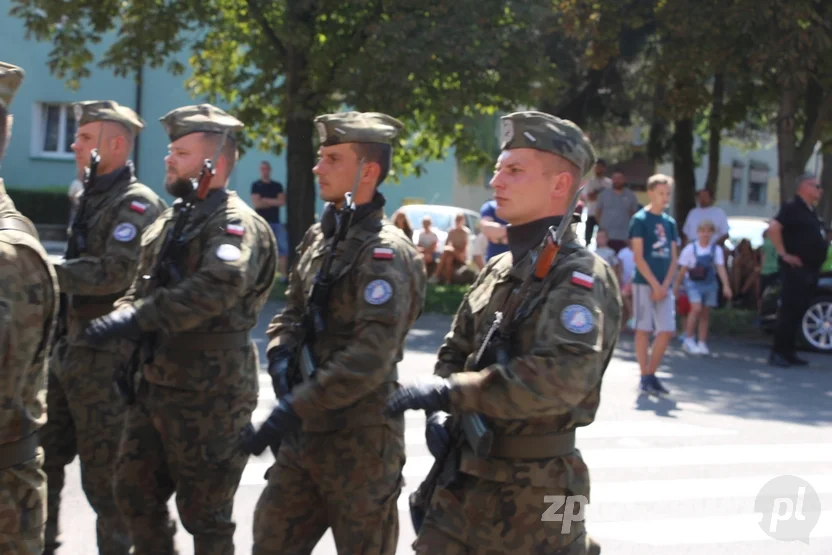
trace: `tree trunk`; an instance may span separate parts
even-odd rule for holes
[[[791,89],[782,91],[780,101],[777,123],[778,157],[778,172],[780,183],[780,195],[781,203],[786,202],[795,195],[795,180],[805,166],[806,160],[801,161],[797,160],[797,140],[795,130],[795,117],[797,109],[798,95],[796,91]]]
[[[663,84],[658,84],[654,92],[652,115],[647,146],[647,154],[649,163],[651,168],[655,168],[663,159],[667,153],[667,143],[666,139],[668,128],[667,122],[661,114],[659,108],[664,103],[665,88]]]
[[[832,145],[827,145],[823,152],[822,159],[823,166],[820,178],[824,193],[820,201],[818,208],[818,213],[827,225],[832,225]]]
[[[710,190],[714,199],[716,198],[719,175],[721,144],[721,133],[723,125],[722,121],[724,88],[724,81],[723,74],[719,73],[715,75],[712,96],[712,105],[709,123],[708,162],[708,171],[706,179],[705,187]]]
[[[673,213],[679,227],[681,228],[688,213],[695,205],[695,178],[694,147],[694,126],[692,118],[676,121],[674,125],[673,141],[673,176],[675,183],[674,192],[675,204]]]
[[[287,148],[286,152],[287,170],[287,191],[286,198],[287,230],[289,245],[288,259],[292,262],[296,245],[301,241],[306,231],[314,222],[314,215],[316,195],[315,181],[312,169],[315,164],[316,153],[313,142],[313,133],[314,127],[312,117],[301,117],[288,118],[287,125]]]

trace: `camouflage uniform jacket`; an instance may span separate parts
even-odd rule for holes
[[[257,323],[258,315],[267,300],[274,281],[276,268],[276,243],[269,225],[233,192],[215,190],[201,203],[196,206],[184,231],[184,253],[177,265],[182,276],[181,282],[162,284],[142,276],[152,276],[165,240],[175,221],[177,205],[168,209],[147,230],[141,240],[142,250],[137,277],[130,289],[115,306],[132,305],[137,311],[137,320],[142,330],[152,336],[147,344],[152,351],[152,361],[143,365],[143,378],[154,384],[193,391],[235,390],[256,394],[259,388],[257,351],[247,334]]]
[[[331,269],[336,280],[330,292],[325,318],[326,331],[315,337],[310,347],[318,368],[314,380],[295,386],[292,392],[294,409],[302,419],[304,431],[319,432],[378,425],[385,421],[383,411],[387,397],[396,387],[398,362],[402,359],[406,335],[423,308],[426,278],[422,256],[400,230],[384,218],[382,210],[378,208],[363,217],[355,217],[344,239],[340,243]],[[271,339],[269,349],[281,345],[295,345],[294,334],[305,310],[306,296],[333,238],[325,237],[320,224],[315,224],[307,232],[298,248],[296,262],[290,277],[286,309],[274,318],[267,332]],[[353,250],[353,256],[343,256],[349,250]]]
[[[43,426],[46,420],[46,360],[53,333],[58,303],[58,283],[45,251],[36,237],[22,231],[4,230],[0,232],[0,399],[0,444],[8,444],[25,438]],[[12,218],[34,228],[30,221],[16,211],[0,180],[0,218]]]
[[[86,225],[86,247],[78,258],[64,260],[56,266],[61,292],[68,295],[70,299],[67,309],[67,339],[75,344],[86,344],[81,333],[88,321],[111,311],[114,301],[123,295],[135,277],[142,233],[166,208],[164,201],[148,187],[138,182],[133,175],[132,166],[128,165],[97,178],[94,186],[82,194],[83,219],[81,223]],[[78,229],[70,229],[69,242],[77,240]],[[111,349],[113,344],[86,345],[99,349]]]
[[[550,272],[550,280],[532,301],[530,314],[515,328],[510,341],[509,363],[504,367],[496,362],[478,372],[468,371],[497,311],[502,310],[508,297],[533,269],[529,253],[514,265],[511,251],[490,260],[462,302],[438,355],[435,374],[449,378],[453,384],[451,398],[454,413],[475,412],[480,413],[496,435],[547,435],[566,431],[592,423],[600,400],[601,380],[618,338],[621,306],[618,282],[611,268],[599,257],[581,246],[572,249],[564,248]],[[553,480],[589,480],[579,454],[529,462],[516,459],[478,458],[464,442],[461,457],[461,471],[487,479],[546,487],[553,486]],[[564,236],[564,245],[575,241],[574,225]]]

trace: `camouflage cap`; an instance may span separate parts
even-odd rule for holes
[[[144,121],[131,108],[119,105],[117,102],[110,100],[93,100],[74,103],[74,114],[78,127],[94,122],[105,121],[110,121],[119,123],[131,130],[134,134],[138,134],[144,127]]]
[[[0,106],[7,108],[11,103],[15,95],[23,80],[25,73],[20,67],[0,61]]]
[[[186,135],[197,132],[212,133],[221,133],[228,132],[232,138],[234,133],[243,129],[245,125],[240,121],[221,109],[209,104],[205,103],[198,105],[189,105],[172,110],[160,119],[166,133],[172,142]]]
[[[529,148],[552,153],[573,163],[580,169],[582,177],[594,166],[597,158],[595,151],[589,139],[579,127],[571,121],[558,118],[549,114],[533,111],[511,113],[501,118],[502,125],[500,146],[501,150]]]
[[[362,112],[349,111],[318,116],[314,121],[318,131],[321,145],[328,146],[345,143],[375,143],[392,145],[395,139],[404,126],[400,121],[386,114],[375,112],[362,113]]]

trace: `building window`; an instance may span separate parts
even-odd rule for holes
[[[71,104],[47,103],[38,103],[35,107],[35,112],[33,120],[32,147],[32,155],[59,158],[70,158],[74,157],[71,147],[75,137],[76,129],[76,122]]]
[[[749,179],[748,202],[750,204],[766,205],[767,201],[768,177],[768,168],[759,166],[752,165],[749,169]]]
[[[732,170],[730,200],[733,203],[740,203],[742,200],[742,187],[744,168],[744,164],[735,161],[732,166]]]

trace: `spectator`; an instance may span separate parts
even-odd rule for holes
[[[392,217],[393,222],[398,228],[402,230],[406,237],[412,241],[414,232],[407,216],[405,213],[399,210],[394,213]]]
[[[471,233],[470,229],[465,226],[465,216],[462,212],[455,216],[455,226],[448,233],[446,243],[435,272],[431,279],[433,283],[443,283],[447,284],[454,283],[454,274],[467,263],[468,247],[469,237]]]
[[[595,169],[595,175],[586,181],[582,195],[582,199],[585,203],[587,214],[587,218],[585,226],[585,244],[589,247],[595,228],[598,223],[596,216],[597,199],[601,192],[612,187],[612,180],[605,176],[607,167],[605,160],[600,159],[596,162]]]
[[[497,206],[495,200],[490,200],[483,204],[480,211],[481,220],[480,221],[481,230],[488,240],[488,245],[485,258],[486,262],[494,256],[509,251],[506,228],[507,223],[496,215],[496,210]]]
[[[693,208],[688,214],[683,227],[682,232],[685,240],[685,244],[693,242],[697,239],[697,231],[699,226],[702,221],[709,220],[714,225],[715,229],[712,240],[715,244],[722,246],[729,235],[729,226],[726,213],[723,209],[713,204],[713,195],[709,189],[703,188],[697,192],[698,207]],[[725,254],[723,251],[723,258]]]
[[[488,239],[482,231],[482,226],[480,222],[480,231],[476,236],[473,243],[472,252],[472,260],[480,272],[485,267],[488,244]]]
[[[278,269],[285,281],[287,276],[288,239],[284,228],[280,220],[280,207],[285,206],[285,197],[283,185],[271,179],[271,167],[268,161],[262,161],[260,165],[260,179],[252,183],[251,190],[252,205],[255,210],[270,226],[275,236],[278,248]]]
[[[647,184],[647,192],[651,208],[638,211],[632,218],[629,231],[636,268],[636,273],[633,282],[633,309],[635,329],[635,350],[641,373],[640,391],[644,393],[655,393],[664,394],[669,393],[655,375],[676,328],[674,295],[671,290],[672,274],[678,255],[677,244],[678,234],[675,220],[664,212],[669,200],[673,180],[668,176],[659,174],[649,177]],[[658,335],[650,349],[650,334],[655,331]]]
[[[686,320],[685,335],[682,347],[688,354],[710,354],[706,343],[709,326],[709,310],[717,306],[717,292],[720,280],[723,287],[723,294],[726,299],[731,299],[731,290],[725,266],[724,252],[713,240],[718,228],[709,220],[701,220],[697,228],[697,241],[687,244],[682,250],[675,270],[677,275],[674,288],[674,296],[678,296],[679,287],[683,279],[690,304],[690,310]],[[697,321],[698,319],[698,344],[695,338]]]
[[[741,298],[744,305],[755,306],[759,296],[760,280],[760,266],[757,255],[753,249],[748,239],[742,239],[737,246],[732,254],[731,271],[730,279],[732,291],[736,293],[735,302]]]
[[[634,255],[628,241],[628,245],[618,252],[617,257],[620,263],[621,273],[621,291],[624,314],[622,320],[622,330],[625,326],[631,329],[635,326],[632,317],[632,284],[636,271]]]
[[[595,253],[599,256],[613,268],[620,283],[622,279],[621,270],[621,265],[616,252],[608,246],[608,235],[605,229],[599,228],[596,237],[596,242]]]
[[[433,231],[431,218],[427,215],[423,217],[422,224],[423,228],[420,234],[417,246],[417,250],[423,255],[427,275],[432,275],[435,269],[437,255],[436,251],[438,244],[438,235]]]
[[[796,357],[795,338],[798,326],[814,292],[819,276],[819,271],[825,260],[828,248],[824,223],[817,216],[816,207],[822,195],[822,190],[816,176],[806,173],[797,178],[797,190],[794,199],[785,203],[770,224],[769,234],[779,256],[782,280],[781,300],[775,336],[768,363],[777,366],[805,365],[809,362]]]
[[[775,283],[779,274],[777,250],[770,238],[768,228],[763,233],[763,243],[760,249],[760,256],[761,260],[759,289],[758,302],[758,317],[760,316],[762,308],[762,298],[767,287]]]
[[[605,189],[599,194],[595,212],[599,227],[608,231],[609,245],[617,253],[628,244],[630,219],[639,209],[639,204],[635,195],[626,185],[624,174],[620,170],[612,173],[612,188]]]

